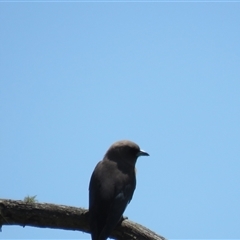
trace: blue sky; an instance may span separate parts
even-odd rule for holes
[[[0,50],[1,54],[0,63],[0,157],[1,161],[0,180],[2,184],[0,198],[20,200],[29,195],[37,195],[37,201],[88,208],[88,185],[91,173],[110,145],[117,140],[126,139],[134,141],[151,155],[147,158],[140,158],[137,164],[137,187],[133,198],[124,215],[169,239],[210,239],[231,238],[240,239],[240,193],[239,189],[240,147],[240,30],[240,3],[207,3],[167,2],[149,3],[145,2],[57,3],[15,3],[1,2],[0,7]],[[3,226],[0,239],[35,239],[91,239],[88,233],[15,226]]]

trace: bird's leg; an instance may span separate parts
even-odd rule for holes
[[[118,225],[122,223],[123,221],[128,219],[128,217],[121,216],[120,221],[119,219]]]

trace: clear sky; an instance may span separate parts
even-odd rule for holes
[[[110,145],[117,140],[128,139],[136,142],[143,149],[150,153],[150,157],[140,158],[137,164],[137,187],[133,198],[124,215],[169,239],[203,239],[231,238],[240,239],[240,174],[240,3],[218,2],[135,2],[47,2],[11,3],[1,1],[0,6],[0,139],[0,179],[1,185],[0,198],[23,200],[26,195],[37,195],[37,201],[88,208],[88,185],[91,173]],[[89,233],[15,226],[3,226],[0,239],[60,239],[90,239]]]

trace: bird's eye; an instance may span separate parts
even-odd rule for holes
[[[134,148],[129,148],[129,151],[128,152],[133,156],[137,156],[138,151]]]

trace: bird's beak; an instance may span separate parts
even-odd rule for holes
[[[141,156],[149,156],[149,154],[143,150],[140,150],[138,154],[137,153],[138,157]]]

